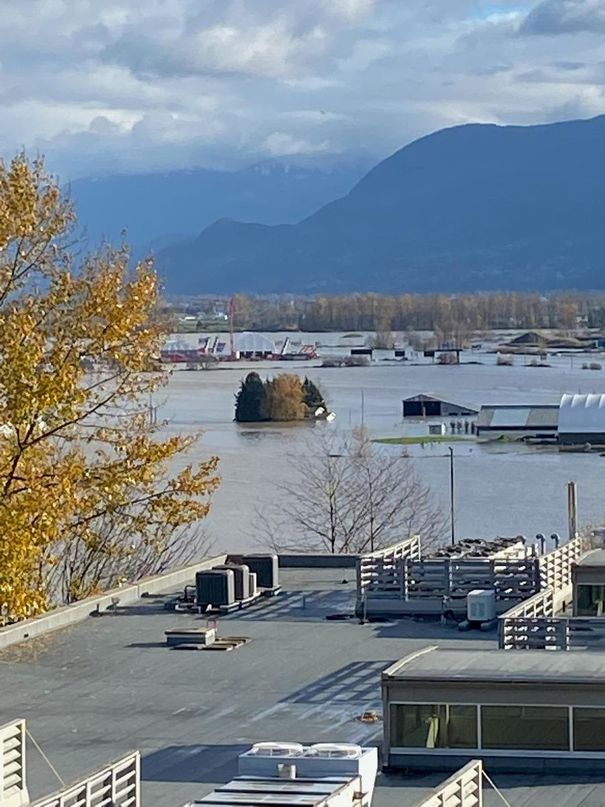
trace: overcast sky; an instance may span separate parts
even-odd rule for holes
[[[297,155],[326,159],[330,155],[361,151],[379,159],[418,136],[441,127],[465,122],[532,123],[605,114],[605,0],[271,0],[0,0],[0,96],[2,104],[0,148],[5,157],[21,147],[46,153],[49,166],[64,178],[115,171],[128,172],[206,165],[232,166],[261,159]]]

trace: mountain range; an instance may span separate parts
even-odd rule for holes
[[[200,168],[142,175],[113,175],[75,180],[66,189],[76,208],[84,242],[92,249],[101,241],[120,242],[123,233],[138,258],[173,243],[194,237],[216,220],[226,216],[270,225],[297,222],[315,211],[318,207],[346,193],[370,166],[366,157],[358,155],[334,161],[314,164],[299,164],[295,162],[267,161],[231,171]]]
[[[235,211],[204,228],[197,237],[184,239],[158,251],[158,265],[169,293],[250,293],[332,293],[371,290],[383,292],[447,292],[502,290],[602,289],[605,285],[605,115],[597,118],[533,126],[466,125],[445,129],[411,143],[374,167],[349,192],[294,223],[288,222],[289,200],[284,193],[279,224],[266,220],[238,221]]]

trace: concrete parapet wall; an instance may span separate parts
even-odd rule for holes
[[[278,558],[280,568],[356,568],[357,562],[359,556],[354,554],[309,553],[279,553]]]
[[[187,584],[194,584],[196,572],[225,562],[227,555],[223,554],[158,575],[143,579],[106,592],[102,595],[88,598],[79,602],[53,610],[46,614],[16,623],[0,629],[0,650],[13,645],[83,621],[94,612],[106,610],[112,603],[112,598],[119,598],[120,606],[134,603],[145,595],[170,593]]]

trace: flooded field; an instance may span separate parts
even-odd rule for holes
[[[217,549],[250,549],[261,536],[255,527],[258,512],[279,494],[279,481],[291,479],[298,459],[307,450],[310,430],[317,428],[347,431],[363,422],[375,438],[427,433],[427,424],[402,422],[402,398],[428,391],[451,400],[476,406],[492,403],[558,403],[563,392],[605,392],[605,371],[582,371],[582,357],[549,357],[550,368],[529,367],[529,359],[517,356],[513,367],[497,366],[494,354],[474,350],[463,355],[463,360],[481,363],[452,366],[377,361],[367,368],[320,368],[318,360],[299,364],[223,364],[219,369],[193,372],[176,370],[156,403],[169,431],[204,433],[191,458],[202,458],[215,453],[221,458],[222,483],[206,526]],[[454,442],[456,483],[456,530],[459,537],[485,537],[520,534],[532,537],[538,532],[566,534],[566,482],[578,481],[580,522],[602,521],[605,515],[605,459],[596,454],[560,454],[556,449],[507,444],[491,445]],[[233,422],[234,397],[241,379],[253,368],[264,376],[294,371],[309,375],[322,389],[337,418],[332,424],[243,427]],[[431,487],[435,499],[449,509],[449,467],[446,444],[409,447],[419,473]],[[304,341],[322,340],[324,344],[343,345],[340,335],[323,334],[306,336]],[[396,447],[384,446],[384,451],[401,451]],[[337,350],[325,348],[324,356]]]

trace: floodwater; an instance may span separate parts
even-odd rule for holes
[[[168,432],[203,432],[202,438],[188,458],[193,461],[217,454],[220,458],[221,487],[216,495],[206,528],[217,550],[257,549],[263,538],[258,512],[281,497],[280,482],[296,479],[296,464],[308,447],[309,434],[314,428],[346,432],[363,422],[374,438],[427,433],[427,423],[402,423],[402,398],[427,391],[456,402],[477,406],[492,403],[558,403],[563,392],[605,392],[604,371],[581,370],[583,357],[555,357],[548,360],[552,366],[541,368],[527,366],[528,359],[516,356],[514,367],[497,366],[494,354],[467,351],[463,356],[461,366],[440,366],[418,357],[418,364],[377,361],[367,368],[321,368],[319,360],[296,364],[240,363],[205,371],[176,371],[155,402]],[[566,488],[569,479],[578,482],[580,523],[602,522],[605,515],[605,459],[596,454],[560,453],[555,449],[511,444],[485,444],[452,442],[455,454],[455,515],[457,537],[483,537],[567,533]],[[282,372],[301,372],[319,384],[337,420],[333,423],[287,425],[241,426],[233,422],[234,398],[240,381],[252,368],[265,377]],[[435,500],[449,513],[449,461],[446,444],[407,447],[420,476],[431,488]],[[360,344],[362,339],[344,340],[337,334],[309,334],[302,341],[339,346],[322,349],[323,356],[341,352],[348,343]],[[401,447],[383,447],[401,453]],[[195,345],[197,337],[187,337]]]

